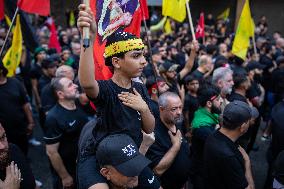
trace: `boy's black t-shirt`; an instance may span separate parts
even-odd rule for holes
[[[33,79],[39,80],[43,73],[42,72],[41,65],[40,67],[37,63],[33,63],[31,67],[30,74],[30,78]]]
[[[20,189],[34,189],[35,187],[35,179],[32,172],[28,162],[25,156],[21,150],[15,145],[10,143],[9,146],[9,152],[10,162],[14,161],[15,165],[16,163],[21,172],[21,176],[23,179],[20,184]],[[4,170],[0,170],[0,178],[3,182],[5,180],[6,174],[6,169]]]
[[[6,131],[8,138],[12,137],[16,137],[22,135],[26,135],[27,120],[22,106],[29,102],[28,101],[27,94],[23,86],[17,79],[13,78],[7,78],[7,82],[4,84],[0,85],[0,123],[2,124]]]
[[[95,140],[99,141],[105,136],[111,133],[119,133],[121,132],[129,135],[135,142],[139,147],[142,141],[142,132],[141,134],[142,123],[141,116],[139,112],[123,104],[121,100],[117,96],[122,92],[133,92],[134,87],[149,107],[150,98],[144,85],[140,83],[136,82],[132,82],[132,86],[129,90],[121,87],[116,84],[111,80],[102,80],[98,81],[99,89],[99,93],[96,99],[90,99],[95,105],[97,109],[98,122],[96,127],[93,132]]]
[[[44,139],[47,144],[51,144],[60,143],[58,151],[68,172],[73,175],[75,175],[76,165],[76,160],[78,148],[78,143],[81,131],[83,127],[88,121],[87,116],[83,111],[78,104],[76,110],[68,110],[63,107],[57,103],[48,113],[46,119],[44,130]]]

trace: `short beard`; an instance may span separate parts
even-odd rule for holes
[[[9,153],[8,150],[4,150],[6,151],[0,152],[0,170],[5,170],[8,165],[9,165],[10,161]]]
[[[221,108],[219,108],[214,105],[212,105],[211,112],[213,114],[218,114],[218,115],[222,113]]]

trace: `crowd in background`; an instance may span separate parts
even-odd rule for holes
[[[278,184],[284,186],[283,167],[274,167],[275,162],[283,161],[284,139],[284,127],[283,123],[284,107],[283,99],[284,89],[284,38],[283,33],[274,30],[272,36],[268,35],[269,23],[263,15],[256,24],[255,36],[257,55],[254,51],[253,45],[249,48],[246,60],[242,60],[231,53],[234,36],[229,20],[216,19],[209,13],[205,20],[205,37],[193,42],[188,23],[171,22],[173,32],[167,35],[162,31],[157,31],[150,33],[141,33],[141,37],[146,45],[150,40],[151,48],[145,46],[144,54],[147,61],[141,76],[132,80],[142,82],[146,87],[151,100],[149,106],[156,122],[163,118],[173,119],[181,132],[177,135],[182,136],[186,142],[190,144],[190,158],[191,164],[189,169],[185,164],[173,165],[184,169],[168,169],[158,175],[161,179],[162,188],[183,187],[183,179],[177,179],[171,182],[171,177],[185,177],[191,184],[184,187],[205,188],[204,161],[204,150],[207,137],[222,126],[221,116],[227,104],[236,100],[241,101],[258,110],[259,116],[250,121],[249,130],[236,141],[247,152],[242,152],[243,157],[251,151],[260,148],[254,143],[261,124],[265,125],[265,129],[261,133],[263,141],[271,141],[267,157],[269,165],[266,188],[271,188],[275,177]],[[47,154],[50,160],[54,180],[61,180],[63,184],[76,186],[76,168],[77,148],[80,133],[85,124],[90,120],[96,119],[96,108],[80,86],[78,75],[81,47],[81,36],[77,27],[62,28],[58,27],[58,36],[61,48],[61,52],[48,47],[50,32],[47,26],[41,25],[36,28],[36,34],[40,46],[33,52],[24,47],[22,53],[21,62],[14,78],[6,78],[6,70],[1,62],[0,69],[0,122],[5,131],[1,127],[0,132],[1,145],[6,136],[10,143],[6,150],[13,151],[16,157],[14,161],[18,161],[19,169],[27,171],[22,171],[23,181],[20,187],[35,188],[35,181],[28,164],[23,158],[28,155],[29,141],[33,145],[40,145],[32,131],[35,126],[43,129]],[[145,155],[152,161],[152,169],[159,163],[157,156],[163,154],[162,148],[168,146],[167,142],[174,142],[174,135],[170,141],[157,140]],[[180,98],[182,105],[181,111],[174,109],[170,115],[164,115],[160,108],[163,100],[159,96],[167,93],[164,98]],[[7,162],[4,155],[1,155],[1,180],[5,180]],[[68,124],[77,130],[71,134],[62,134]],[[58,154],[62,159],[66,167],[55,166]],[[3,26],[0,30],[0,36],[2,42],[8,29]],[[182,150],[187,154],[185,147],[179,145],[178,150]],[[81,121],[72,122],[74,117]],[[40,118],[36,120],[35,114]]]

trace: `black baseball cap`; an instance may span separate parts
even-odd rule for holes
[[[246,70],[249,71],[256,69],[264,70],[263,69],[267,66],[259,63],[260,62],[255,61],[252,61],[248,62],[248,63],[246,67]]]
[[[176,71],[176,69],[180,66],[177,64],[175,64],[170,61],[167,60],[159,66],[159,72],[162,73],[169,71]]]
[[[147,158],[140,153],[134,141],[128,135],[124,134],[113,134],[115,135],[110,135],[103,139],[98,146],[96,154],[96,158],[101,166],[106,165],[110,165],[115,167],[119,172],[125,176],[130,177],[139,176],[142,171],[150,162]]]
[[[235,101],[229,103],[225,108],[223,114],[223,120],[229,123],[240,125],[246,122],[252,118],[257,118],[259,115],[259,113],[257,109],[248,105],[248,104],[242,101],[235,100]]]

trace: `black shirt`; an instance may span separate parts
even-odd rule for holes
[[[35,187],[35,179],[32,172],[28,162],[25,156],[21,150],[15,145],[10,143],[9,146],[9,152],[10,162],[14,161],[15,165],[16,163],[21,172],[21,176],[23,179],[20,184],[20,189],[34,189]],[[3,182],[5,180],[6,174],[6,169],[4,170],[0,170],[0,178]]]
[[[247,100],[245,96],[241,96],[243,95],[237,93],[233,91],[228,97],[228,99],[227,97],[228,101],[232,102],[232,101],[236,100],[241,101],[247,103]]]
[[[37,63],[33,63],[31,67],[30,74],[31,79],[34,79],[39,80],[42,74],[43,74],[42,72],[41,65],[40,67]]]
[[[140,83],[136,82],[132,82],[132,88],[128,89],[123,88],[114,83],[112,80],[104,80],[98,81],[99,89],[99,93],[96,99],[90,99],[95,105],[97,109],[98,122],[96,127],[93,132],[94,136],[97,141],[101,140],[103,136],[113,133],[122,132],[129,135],[135,142],[139,147],[142,141],[142,134],[141,132],[142,124],[140,112],[137,111],[127,106],[122,103],[118,96],[122,92],[131,92],[134,87],[142,97],[145,102],[149,105],[150,98],[144,85]]]
[[[189,117],[189,123],[190,125],[192,121],[194,116],[194,112],[198,109],[199,105],[198,98],[193,96],[188,93],[186,93],[185,97],[184,108],[185,109],[183,109],[185,113],[188,113]]]
[[[27,95],[25,90],[23,86],[17,79],[11,78],[7,78],[7,82],[4,84],[0,85],[0,121],[6,132],[9,141],[9,137],[16,138],[19,136],[26,135],[27,121],[23,108],[23,104],[24,105],[29,102],[28,101]]]
[[[74,176],[76,168],[76,161],[78,146],[78,144],[80,133],[83,127],[88,120],[86,115],[78,104],[76,110],[68,110],[63,107],[57,103],[48,113],[46,119],[44,130],[44,139],[47,144],[51,144],[60,143],[58,151],[68,172]]]
[[[162,175],[160,178],[161,180],[161,186],[165,189],[180,189],[185,183],[188,179],[190,171],[191,166],[190,151],[190,147],[188,143],[183,137],[181,147],[172,164]],[[149,166],[153,168],[158,165],[161,160],[168,151],[172,146],[172,143],[168,131],[167,127],[162,123],[160,119],[156,120],[156,124],[154,134],[155,132],[155,141],[147,151],[146,155],[152,162]],[[177,130],[181,128],[177,126]]]
[[[40,78],[38,82],[38,86],[39,94],[41,94],[41,92],[45,86],[51,82],[51,78],[43,74]]]
[[[282,101],[275,105],[272,110],[271,114],[272,134],[272,139],[271,146],[273,157],[274,158],[276,158],[279,153],[283,150],[284,150],[284,137],[283,139],[284,133],[284,124],[283,126],[284,120],[284,102],[282,99]]]
[[[206,184],[208,189],[245,189],[248,185],[245,175],[244,159],[243,159],[242,155],[238,149],[238,146],[231,140],[220,132],[216,131],[215,133],[207,138],[204,150],[204,165]]]
[[[56,103],[56,98],[52,90],[50,83],[46,85],[42,90],[41,96],[42,108],[45,113],[49,111]]]

